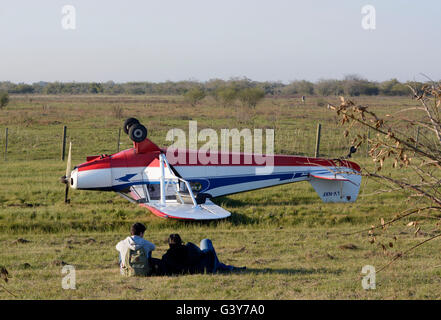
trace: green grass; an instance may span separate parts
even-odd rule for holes
[[[12,237],[4,235],[0,237],[1,245],[9,248],[2,256],[2,263],[7,265],[12,274],[8,287],[18,298],[45,299],[192,299],[360,299],[440,298],[441,269],[432,267],[439,263],[439,246],[435,243],[430,243],[421,250],[397,262],[395,266],[377,274],[377,289],[368,291],[361,288],[361,267],[368,264],[378,267],[385,264],[390,258],[360,236],[345,238],[333,233],[351,230],[343,228],[252,228],[241,227],[230,229],[219,228],[191,228],[179,231],[185,240],[198,243],[201,238],[209,236],[213,240],[221,260],[227,263],[248,266],[247,270],[237,274],[194,275],[142,278],[124,278],[119,275],[114,246],[117,241],[125,236],[125,232],[85,233],[70,232],[44,235],[27,234],[26,239],[32,241],[25,244],[12,244]],[[76,267],[76,290],[62,290],[61,285],[62,274],[59,260]],[[165,239],[174,228],[163,228],[162,230],[148,231],[148,237],[159,246],[153,256],[159,256],[166,251]],[[420,240],[404,234],[398,241],[407,247]],[[357,249],[341,249],[340,247],[349,243],[355,245]],[[11,298],[7,293],[0,293],[2,298]]]
[[[186,128],[189,119],[198,120],[200,127],[227,128],[276,128],[276,153],[313,155],[316,123],[322,123],[322,154],[333,156],[346,154],[349,141],[343,138],[333,113],[316,104],[322,100],[336,103],[335,98],[310,97],[305,107],[293,99],[267,99],[253,111],[243,114],[240,107],[220,108],[209,100],[194,108],[184,104],[180,97],[41,96],[35,97],[13,96],[10,105],[0,112],[0,142],[5,128],[11,128],[7,161],[0,160],[0,265],[5,265],[12,277],[5,286],[20,299],[322,299],[440,299],[441,261],[439,255],[439,241],[430,242],[400,259],[390,267],[377,275],[377,290],[362,290],[360,274],[364,265],[373,265],[378,269],[389,261],[397,252],[402,251],[435,234],[433,219],[423,216],[418,217],[419,221],[433,227],[425,227],[415,236],[412,229],[405,226],[411,219],[404,219],[389,229],[376,231],[378,242],[394,244],[384,252],[379,244],[370,244],[366,232],[346,237],[342,234],[367,228],[413,205],[415,201],[398,192],[375,194],[382,186],[371,180],[364,180],[359,198],[355,204],[323,204],[308,182],[282,186],[219,198],[214,201],[232,212],[232,216],[225,221],[191,223],[162,219],[112,193],[71,190],[71,205],[63,204],[64,186],[59,181],[65,170],[65,162],[59,161],[62,126],[67,124],[69,137],[73,142],[73,164],[82,163],[87,155],[115,152],[118,130],[123,122],[112,115],[113,105],[123,105],[125,116],[137,116],[148,126],[150,138],[161,145],[165,145],[165,133],[172,127]],[[153,255],[158,258],[166,251],[166,237],[171,233],[179,232],[184,240],[197,243],[204,238],[212,239],[221,261],[240,266],[247,266],[247,271],[238,274],[190,275],[176,277],[124,278],[119,275],[115,245],[127,235],[129,227],[136,220],[147,225],[146,237],[159,246]],[[405,98],[381,97],[362,97],[356,100],[371,105],[379,113],[391,112],[391,108],[414,105]],[[61,260],[76,267],[77,289],[64,291],[61,287]],[[369,168],[374,164],[361,150],[355,156],[355,161]],[[393,170],[387,165],[386,172],[412,177],[404,170]],[[0,288],[0,299],[15,298]],[[131,147],[127,137],[123,135],[121,148]],[[356,249],[341,249],[346,244],[353,244]],[[18,238],[28,239],[29,243],[15,243]]]

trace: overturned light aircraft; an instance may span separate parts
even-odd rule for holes
[[[212,154],[210,158],[217,158],[216,164],[190,161],[188,159],[197,159],[197,150],[184,150],[184,158],[188,161],[168,163],[167,149],[159,147],[147,138],[147,130],[137,119],[129,118],[124,122],[124,131],[133,142],[133,147],[114,154],[87,157],[87,162],[75,166],[71,172],[71,144],[69,150],[66,173],[61,179],[66,185],[65,202],[69,202],[68,197],[69,188],[87,190],[113,191],[130,201],[148,209],[154,214],[161,217],[189,220],[210,220],[228,218],[231,213],[212,202],[212,198],[253,190],[302,181],[309,181],[323,202],[354,202],[358,196],[361,180],[360,167],[356,163],[341,159],[330,159],[283,155],[272,155],[272,164],[270,170],[263,170],[265,165],[250,159],[247,154],[221,153]],[[239,161],[232,161],[234,156]],[[352,146],[351,153],[356,150]],[[230,161],[220,161],[225,158]]]

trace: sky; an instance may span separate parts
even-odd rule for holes
[[[246,77],[258,81],[279,81],[286,82],[303,79],[313,81],[329,78],[340,79],[347,74],[357,74],[370,80],[381,81],[396,78],[401,81],[414,80],[427,80],[420,74],[424,74],[435,80],[441,79],[441,32],[441,0],[412,1],[408,0],[311,0],[307,1],[283,0],[127,0],[44,0],[38,1],[0,0],[0,81],[6,81],[31,83],[41,81],[87,81],[106,82],[150,81],[155,82],[189,80],[205,81],[216,78]],[[375,8],[375,29],[364,29],[362,23],[368,14],[361,9],[369,4]],[[67,13],[61,11],[66,4],[75,8],[75,29],[64,29],[62,22],[66,23]]]

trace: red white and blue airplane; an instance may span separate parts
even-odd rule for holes
[[[232,159],[234,153],[218,153],[218,164],[204,164],[199,161],[191,165],[189,160],[197,151],[185,150],[186,163],[169,163],[166,149],[159,147],[147,138],[147,129],[134,118],[129,118],[124,125],[124,130],[134,143],[134,147],[114,154],[88,157],[86,162],[76,166],[71,172],[71,145],[69,151],[66,173],[62,180],[66,185],[65,202],[70,201],[67,199],[69,186],[74,189],[112,191],[117,193],[126,199],[146,208],[159,217],[192,220],[207,220],[228,218],[231,213],[212,202],[211,198],[301,181],[309,181],[323,202],[354,202],[358,196],[361,180],[360,167],[355,162],[339,159],[329,159],[282,155],[273,155],[273,166],[271,172],[259,171],[265,164],[259,164],[254,161],[245,161],[246,154],[240,153],[240,161],[234,165],[232,160],[223,165],[220,157]]]

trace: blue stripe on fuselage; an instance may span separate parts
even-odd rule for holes
[[[193,178],[187,179],[188,182],[193,183],[201,183],[201,189],[197,192],[201,192],[208,193],[212,189],[226,186],[252,182],[262,182],[260,181],[279,179],[279,181],[283,181],[290,182],[287,180],[294,180],[300,178],[309,176],[309,172],[297,172],[293,173],[292,172],[288,173],[284,173],[267,175],[251,175],[239,176],[217,177],[197,178]],[[140,181],[134,181],[129,183],[121,184],[113,186],[113,190],[118,191],[126,189],[133,185],[152,184],[157,184],[161,183],[158,180],[154,181]]]

